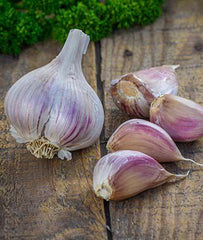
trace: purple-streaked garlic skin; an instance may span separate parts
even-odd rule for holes
[[[172,174],[167,171],[155,160],[151,157],[143,153],[135,151],[124,150],[108,154],[99,160],[96,165],[94,169],[93,178],[93,187],[94,191],[98,197],[104,198],[106,200],[122,200],[136,195],[148,189],[150,189],[168,182],[172,181],[172,179],[180,179],[185,177],[187,175],[176,175]]]
[[[82,56],[86,51],[89,41],[89,37],[81,31],[75,29],[70,31],[69,35],[63,48],[59,55],[47,65],[30,72],[17,81],[9,90],[5,99],[5,111],[11,126],[11,132],[16,141],[26,143],[28,150],[37,157],[42,157],[51,158],[58,153],[58,157],[62,159],[66,158],[71,160],[71,153],[68,151],[72,151],[90,146],[98,139],[102,129],[104,118],[104,114],[102,105],[97,95],[87,82],[82,72],[81,64]]]
[[[124,112],[131,116],[135,117],[144,118],[149,118],[149,110],[151,102],[157,97],[166,93],[177,94],[178,90],[178,85],[177,78],[175,70],[178,66],[172,65],[163,65],[165,66],[155,67],[123,75],[116,79],[112,80],[111,85],[111,89],[110,89],[112,97],[114,102],[118,107],[120,109]]]
[[[147,69],[142,70],[135,72],[135,75],[145,83],[147,88],[153,93],[154,97],[157,97],[164,94],[170,94],[177,95],[178,91],[178,86],[177,75],[175,71],[179,66],[180,65],[164,65],[162,66],[154,67]]]
[[[179,161],[184,159],[176,145],[167,132],[157,125],[142,119],[133,119],[127,121],[120,125],[112,135],[109,140],[107,144],[107,148],[109,152],[113,152],[121,150],[130,150],[139,151],[144,153],[152,157],[160,162],[170,162]]]
[[[155,99],[152,103],[150,110],[150,121],[160,126],[167,131],[174,141],[181,142],[188,142],[193,141],[197,139],[203,135],[203,107],[200,105],[190,100],[178,96],[170,95],[172,94],[167,94]]]

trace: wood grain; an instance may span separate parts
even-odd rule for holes
[[[163,16],[153,24],[144,28],[134,28],[124,31],[117,31],[108,38],[101,41],[101,54],[102,60],[101,73],[101,77],[104,87],[104,100],[106,113],[105,124],[105,139],[107,140],[115,129],[128,117],[121,113],[114,104],[109,93],[110,81],[120,75],[140,69],[166,64],[180,64],[178,71],[178,77],[180,86],[179,93],[182,96],[187,97],[203,105],[203,5],[201,0],[189,1],[191,0],[182,0],[172,1],[168,0],[164,7]],[[203,203],[202,199],[203,187],[203,172],[196,166],[186,163],[164,165],[173,172],[185,172],[192,167],[191,175],[183,181],[173,184],[168,184],[145,192],[128,200],[120,202],[111,202],[110,206],[111,222],[113,234],[113,239],[120,240],[132,240],[136,239],[145,240],[157,239],[168,240],[180,239],[193,240],[199,240],[203,239]],[[194,159],[198,162],[203,163],[203,138],[195,142],[187,144],[179,144],[180,149],[184,156]]]
[[[20,77],[33,69],[41,66],[47,63],[56,56],[62,46],[52,41],[47,41],[33,46],[23,51],[18,58],[2,55],[0,57],[0,82],[1,86],[0,119],[0,150],[1,154],[0,167],[0,239],[13,239],[17,240],[32,239],[76,239],[87,240],[96,239],[98,240],[107,238],[103,205],[103,201],[96,198],[92,190],[92,173],[95,163],[100,157],[100,147],[98,142],[92,147],[73,153],[73,161],[60,161],[56,156],[53,160],[37,159],[27,152],[24,145],[16,143],[9,133],[9,127],[5,116],[3,112],[3,106],[4,96],[8,88]],[[83,63],[84,72],[89,82],[95,90],[97,87],[96,81],[95,52],[94,44],[90,44],[88,51]]]

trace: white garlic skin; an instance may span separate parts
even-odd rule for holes
[[[85,148],[93,144],[99,138],[102,128],[104,120],[104,114],[102,105],[97,95],[87,82],[82,72],[81,67],[82,48],[77,52],[77,62],[70,63],[69,67],[65,62],[67,50],[66,43],[60,54],[48,64],[42,67],[30,72],[17,81],[9,90],[6,96],[5,103],[5,111],[11,125],[11,132],[18,142],[29,143],[40,139],[53,145],[57,149],[58,157],[71,159],[71,155],[69,151]],[[78,30],[73,30],[71,34],[75,34],[85,40],[86,48],[89,40],[85,34]],[[38,157],[44,157],[51,158],[54,156],[38,156],[33,154]]]
[[[179,66],[180,65],[161,65],[163,66],[154,67],[147,69],[142,70],[135,72],[135,76],[137,77],[144,82],[151,93],[156,97],[160,96],[164,94],[169,94],[177,95],[178,91],[178,86],[177,75],[175,71]]]

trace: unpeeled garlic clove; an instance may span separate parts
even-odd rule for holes
[[[172,139],[165,130],[157,125],[142,119],[133,119],[125,122],[117,128],[117,129],[112,135],[109,140],[107,144],[107,148],[109,152],[113,152],[121,150],[130,150],[139,151],[144,153],[154,158],[159,162],[174,162],[183,160],[184,161],[190,161],[200,166],[203,166],[203,164],[199,164],[190,159],[184,158],[180,152],[176,145]]]
[[[112,80],[111,85],[111,94],[114,101],[117,106],[123,111],[129,115],[142,118],[149,118],[149,109],[150,105],[154,98],[167,93],[177,94],[178,89],[178,85],[177,78],[175,70],[178,66],[174,65],[162,65],[164,66],[155,67],[135,72],[136,73],[130,73],[119,77],[119,78]]]
[[[150,121],[160,126],[167,131],[170,136],[171,136],[173,140],[180,142],[186,142],[193,141],[202,136],[203,136],[203,107],[200,105],[190,100],[177,96],[167,94],[155,99],[152,103],[150,109]]]
[[[185,178],[188,175],[177,175],[170,173],[163,168],[158,162],[151,157],[141,152],[124,150],[109,154],[100,159],[97,163],[94,169],[93,180],[93,188],[96,195],[106,200],[122,200],[131,197],[140,193],[148,189],[154,188],[167,182],[173,182],[177,180]]]

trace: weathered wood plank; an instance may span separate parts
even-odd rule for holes
[[[203,5],[201,0],[189,1],[191,0],[184,0],[172,1],[168,0],[164,8],[163,16],[152,25],[141,29],[136,28],[125,31],[117,31],[109,38],[102,40],[101,45],[102,66],[101,73],[101,78],[104,83],[104,98],[106,114],[105,125],[105,137],[107,141],[111,134],[127,117],[117,109],[112,100],[109,92],[110,80],[122,74],[149,67],[165,64],[181,64],[178,74],[180,86],[179,94],[184,97],[188,97],[203,105],[203,13]],[[110,208],[111,220],[113,235],[113,239],[120,240],[128,239],[129,240],[140,239],[144,240],[155,239],[169,240],[176,239],[203,239],[203,208],[202,193],[203,187],[202,183],[203,177],[203,172],[199,168],[186,163],[180,163],[176,164],[168,164],[167,167],[174,172],[186,171],[192,167],[193,171],[189,177],[183,181],[175,184],[167,184],[152,190],[147,191],[135,197],[125,201],[119,202],[110,202]],[[203,138],[193,143],[179,145],[183,155],[202,163],[203,159]]]
[[[51,41],[38,44],[23,51],[18,59],[3,55],[0,56],[0,82],[1,86],[0,121],[0,150],[1,154],[0,169],[0,239],[17,239],[21,240],[26,239],[58,239],[62,240],[67,239],[106,239],[105,219],[103,205],[103,201],[96,198],[92,191],[92,171],[96,161],[100,158],[100,150],[99,141],[92,147],[73,153],[73,161],[61,161],[55,157],[53,160],[37,159],[27,152],[24,146],[16,143],[9,133],[9,127],[3,112],[3,104],[5,92],[19,77],[33,69],[48,63],[51,59],[55,57],[62,46]],[[95,55],[95,49],[94,44],[90,44],[87,55],[84,59],[83,69],[88,80],[94,89],[97,89],[96,78]]]

